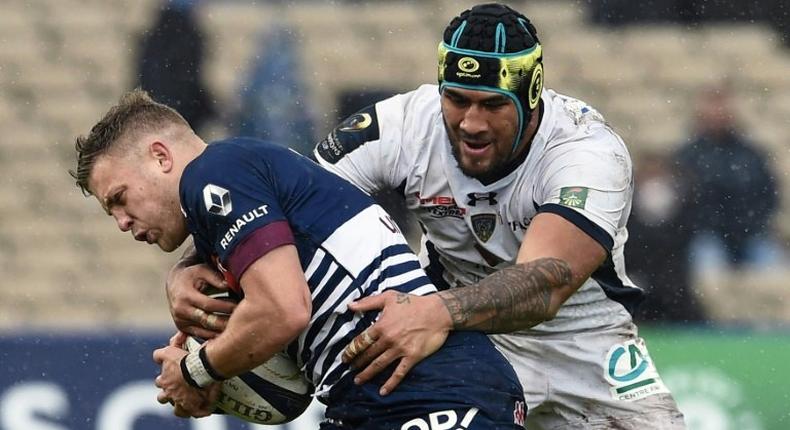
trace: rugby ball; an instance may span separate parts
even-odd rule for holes
[[[260,424],[278,424],[290,421],[301,415],[312,401],[313,387],[293,360],[284,353],[280,352],[261,365],[250,371],[222,382],[221,390],[216,406],[226,414],[235,416],[245,421]],[[239,298],[232,293],[203,291],[211,297],[238,302]],[[199,349],[204,340],[189,336],[184,347],[191,352]]]
[[[222,386],[216,406],[228,415],[232,415],[249,422],[260,424],[276,424],[288,422],[300,416],[311,402],[312,386],[303,376],[301,371],[289,356],[283,353],[278,353],[266,362],[250,371],[222,382]],[[188,337],[185,347],[191,352],[200,348],[201,342],[193,337]]]

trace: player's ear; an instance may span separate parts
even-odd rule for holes
[[[159,141],[155,141],[150,143],[148,149],[151,156],[161,167],[162,171],[166,173],[173,169],[173,162],[172,153],[169,147],[164,143]]]

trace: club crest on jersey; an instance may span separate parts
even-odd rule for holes
[[[496,214],[477,214],[471,216],[471,221],[474,233],[483,242],[487,242],[493,234],[496,227]]]
[[[203,192],[204,203],[208,212],[216,215],[225,216],[229,214],[232,210],[232,204],[229,190],[213,184],[208,184],[204,187]]]
[[[560,192],[560,205],[581,209],[585,208],[586,201],[588,194],[588,188],[582,187],[563,187]]]

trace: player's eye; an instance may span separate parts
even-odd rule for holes
[[[502,99],[498,98],[498,99],[489,100],[485,102],[484,101],[484,106],[489,109],[497,109],[502,107],[508,104],[508,100],[506,99]]]
[[[109,199],[107,206],[108,211],[110,211],[114,206],[123,205],[124,203],[123,198],[124,200],[124,190],[120,190],[112,195]]]
[[[444,93],[448,100],[452,103],[458,106],[463,106],[468,105],[469,101],[467,98],[453,92],[449,91],[445,91]]]

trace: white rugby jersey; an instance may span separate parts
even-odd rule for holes
[[[399,189],[405,196],[408,208],[416,215],[424,230],[420,259],[437,284],[436,268],[448,286],[472,284],[497,270],[514,264],[525,232],[534,216],[543,211],[559,214],[576,225],[604,246],[608,252],[607,260],[560,309],[556,318],[532,328],[529,332],[553,332],[588,330],[629,323],[633,307],[643,294],[625,275],[623,251],[627,236],[626,223],[630,210],[633,188],[631,159],[624,144],[598,112],[582,101],[545,90],[542,95],[544,110],[541,122],[525,160],[505,177],[487,185],[462,173],[453,155],[442,117],[438,86],[424,85],[413,91],[387,99],[354,115],[343,123],[315,148],[316,157],[322,165],[370,193],[387,189]]]

